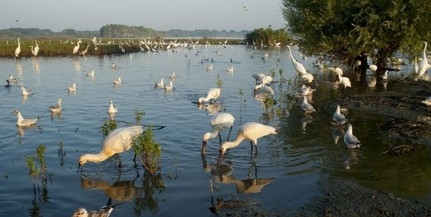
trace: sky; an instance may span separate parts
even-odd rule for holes
[[[192,30],[198,29],[236,31],[265,28],[270,25],[274,29],[285,28],[286,22],[282,15],[282,7],[281,0],[72,0],[10,0],[0,8],[0,29],[17,28],[30,28],[49,29],[57,33],[65,29],[86,30],[96,31],[105,25],[112,24],[121,24],[129,26],[142,26],[160,31],[164,31],[173,29]]]

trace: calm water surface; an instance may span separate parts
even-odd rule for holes
[[[114,204],[119,203],[111,216],[210,216],[211,199],[240,200],[255,204],[255,208],[287,213],[299,208],[321,193],[319,183],[330,177],[355,180],[368,187],[423,201],[430,201],[430,188],[426,173],[430,170],[429,150],[426,148],[407,157],[402,161],[381,154],[388,143],[378,132],[378,127],[383,118],[350,110],[348,116],[352,118],[354,133],[365,145],[358,150],[349,151],[341,138],[334,142],[331,120],[335,107],[334,100],[338,95],[356,94],[357,88],[345,90],[333,88],[333,78],[311,65],[313,58],[300,59],[320,82],[312,102],[318,112],[310,118],[304,118],[298,100],[286,96],[294,94],[299,84],[286,49],[270,50],[269,57],[264,57],[265,51],[234,46],[229,48],[217,47],[201,47],[191,51],[178,49],[174,52],[140,53],[130,55],[94,57],[31,58],[18,60],[0,59],[0,77],[6,79],[10,73],[18,78],[19,82],[33,90],[33,95],[23,99],[18,84],[9,88],[2,87],[0,94],[0,152],[1,190],[0,213],[19,216],[70,216],[77,207],[92,209],[105,204],[110,196]],[[103,138],[100,128],[108,117],[107,110],[110,99],[119,106],[119,111],[115,117],[121,127],[134,122],[136,111],[144,111],[143,124],[165,126],[162,130],[154,130],[156,139],[162,146],[162,168],[160,176],[151,178],[143,175],[143,168],[138,168],[139,178],[132,163],[133,152],[121,154],[123,168],[117,168],[115,157],[99,164],[87,163],[82,172],[76,172],[80,154],[99,152]],[[211,170],[218,157],[218,139],[211,140],[207,146],[207,156],[203,160],[200,153],[202,135],[211,129],[208,121],[217,110],[230,112],[236,118],[231,138],[235,138],[238,127],[243,123],[251,121],[264,123],[276,127],[280,133],[259,139],[259,155],[253,165],[250,160],[250,145],[244,141],[240,146],[229,151],[224,162],[229,164],[231,171],[220,177],[212,175]],[[259,101],[253,97],[254,78],[250,75],[260,72],[275,75],[273,87],[277,104],[267,112]],[[33,180],[26,165],[25,156],[35,155],[37,145],[46,145],[45,159],[49,178],[46,184]],[[212,87],[216,87],[218,75],[222,83],[223,91],[217,107],[200,108],[194,103]],[[15,116],[11,112],[18,108],[25,118],[41,117],[37,124],[40,128],[17,129]],[[165,76],[166,84],[172,71],[177,73],[173,92],[153,88],[154,82]],[[265,185],[256,187],[253,193],[247,193],[240,185],[254,179],[271,181]],[[58,98],[63,98],[63,111],[60,116],[51,116],[48,106],[55,104]],[[77,81],[77,93],[69,94],[66,88]],[[120,86],[113,86],[113,80],[121,76],[124,83]],[[93,67],[95,71],[94,78],[85,76]],[[232,64],[234,68],[234,73],[227,73],[226,68]],[[210,63],[215,67],[212,71],[205,70]],[[116,70],[111,69],[112,62],[120,67]],[[212,196],[210,189],[211,183],[215,189]],[[60,147],[65,155],[58,155]],[[225,140],[227,135],[225,131],[221,133]],[[299,54],[294,52],[296,59],[300,58]],[[211,60],[201,63],[205,57]]]

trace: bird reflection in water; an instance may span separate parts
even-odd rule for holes
[[[209,114],[214,114],[218,113],[221,109],[222,108],[221,104],[215,103],[211,103],[213,104],[198,104],[198,108],[201,110],[205,110],[208,111]]]
[[[137,175],[133,180],[119,180],[119,178],[112,184],[100,179],[93,179],[81,176],[81,188],[88,190],[102,190],[108,198],[111,198],[116,201],[122,202],[126,202],[140,197],[144,188],[135,186],[135,182],[138,177]]]
[[[41,128],[35,125],[32,125],[28,126],[17,126],[17,133],[19,136],[19,138],[23,138],[26,130],[33,129],[37,129],[41,130]]]

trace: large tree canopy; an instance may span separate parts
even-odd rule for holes
[[[282,0],[283,6],[283,15],[288,23],[289,31],[298,38],[301,50],[308,54],[328,54],[345,61],[351,61],[361,53],[367,53],[373,57],[379,67],[384,66],[384,60],[398,52],[412,56],[418,55],[423,48],[423,42],[431,38],[431,5],[428,0]]]

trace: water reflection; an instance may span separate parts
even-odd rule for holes
[[[107,197],[120,202],[125,202],[133,200],[140,197],[142,193],[142,187],[136,187],[135,182],[138,178],[138,176],[131,180],[120,180],[119,178],[112,184],[109,183],[103,180],[97,179],[93,179],[82,176],[80,177],[81,185],[81,189],[92,190],[100,190],[104,192]]]
[[[197,106],[198,104],[198,109],[203,110],[209,111],[207,112],[210,114],[215,114],[219,112],[221,110],[222,106],[222,105],[217,103],[207,104],[199,104],[198,102]]]
[[[23,138],[26,130],[33,129],[37,129],[41,130],[40,129],[38,126],[34,125],[29,125],[31,126],[17,126],[17,132],[19,136],[19,138]]]

